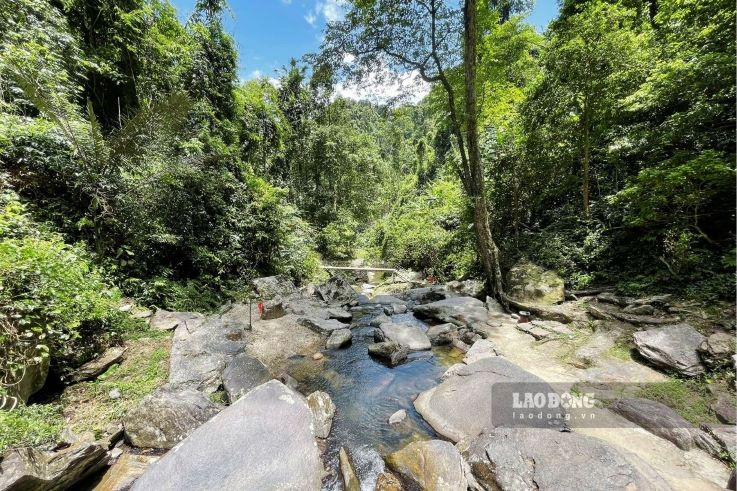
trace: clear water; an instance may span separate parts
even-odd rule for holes
[[[451,365],[460,361],[463,355],[456,350],[446,347],[437,347],[430,351],[411,353],[407,362],[392,369],[369,357],[366,347],[373,342],[373,328],[368,325],[370,319],[381,311],[368,308],[364,311],[355,311],[352,325],[353,342],[350,347],[338,350],[324,351],[325,358],[316,362],[310,358],[293,359],[289,372],[300,384],[299,389],[306,394],[321,389],[329,394],[337,408],[330,435],[326,442],[325,461],[330,474],[324,482],[324,489],[335,490],[343,489],[338,466],[338,452],[343,445],[348,448],[363,488],[372,491],[377,477],[384,468],[382,455],[393,452],[412,441],[437,437],[434,432],[414,409],[412,402],[417,395],[437,384],[444,371]],[[409,313],[393,316],[394,322],[411,323],[426,331],[427,325]],[[407,410],[407,418],[403,423],[390,426],[387,419],[399,409]]]

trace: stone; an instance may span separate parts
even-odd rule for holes
[[[332,331],[326,343],[326,349],[338,349],[351,344],[352,340],[352,334],[351,330],[346,328],[347,329],[343,329]]]
[[[384,361],[391,367],[397,366],[406,360],[408,355],[408,349],[396,342],[390,341],[386,341],[368,345],[368,353],[372,356],[380,359]]]
[[[40,362],[25,366],[22,376],[18,375],[21,379],[16,383],[7,387],[8,396],[14,399],[19,399],[26,404],[31,396],[41,390],[44,386],[49,373],[50,361],[50,357],[43,357]]]
[[[344,486],[344,491],[360,491],[360,483],[349,455],[345,447],[341,447],[339,451],[339,465]]]
[[[470,348],[470,346],[463,341],[457,338],[455,338],[451,341],[451,345],[454,349],[455,348],[464,353],[468,352]]]
[[[695,429],[690,423],[669,407],[659,402],[641,398],[624,398],[616,401],[611,405],[610,409],[654,434],[672,442],[683,450],[691,450],[694,446],[693,432]]]
[[[390,307],[393,315],[394,314],[402,314],[406,313],[408,309],[406,304],[402,303],[394,303],[390,305]]]
[[[431,349],[431,343],[429,337],[416,326],[407,324],[400,324],[390,322],[382,324],[377,330],[381,332],[381,341],[393,341],[405,347],[410,351],[421,351]]]
[[[426,334],[430,340],[430,341],[433,346],[440,345],[446,345],[451,343],[453,338],[453,333],[456,327],[454,324],[449,323],[439,324],[441,325],[430,326],[426,332]]]
[[[340,308],[331,308],[327,310],[328,312],[329,318],[337,320],[341,322],[350,322],[353,316],[352,313]]]
[[[468,296],[480,299],[484,299],[486,296],[486,287],[484,281],[473,279],[468,279],[463,281],[453,281],[446,283],[447,290],[458,293],[463,296]]]
[[[322,391],[316,391],[307,396],[307,403],[313,415],[314,431],[315,436],[319,438],[327,438],[330,432],[336,408],[329,395]]]
[[[73,489],[75,484],[105,467],[109,461],[107,449],[93,441],[81,441],[59,451],[45,451],[29,447],[11,449],[4,452],[0,461],[0,489],[18,491],[24,490],[43,491],[52,490]]]
[[[446,299],[457,295],[456,293],[450,292],[443,286],[433,286],[431,287],[426,287],[410,289],[405,293],[405,297],[411,302],[415,304],[422,304]]]
[[[463,361],[468,365],[485,358],[493,357],[499,355],[491,342],[483,339],[480,339],[473,343],[473,344],[466,353]]]
[[[567,324],[573,322],[572,316],[560,306],[552,305],[543,305],[528,303],[524,303],[511,298],[507,296],[504,296],[505,301],[512,307],[520,311],[520,315],[524,311],[534,315],[539,319],[555,321]],[[526,315],[523,317],[527,317],[530,315]]]
[[[228,360],[222,376],[223,386],[228,396],[228,400],[231,404],[254,388],[264,383],[273,378],[267,367],[259,360],[244,353],[240,353]]]
[[[276,380],[272,380],[256,388],[224,410],[215,418],[200,427],[148,469],[133,485],[132,491],[167,490],[218,490],[222,491],[276,489],[320,490],[324,469],[312,429],[313,416],[305,398]]]
[[[301,317],[296,320],[300,325],[304,326],[320,334],[328,334],[333,332],[333,331],[345,329],[346,325],[334,319],[319,319],[307,317]]]
[[[612,292],[603,292],[598,294],[596,298],[599,302],[607,303],[621,307],[625,307],[634,300],[632,298],[617,295]]]
[[[734,333],[730,333],[722,331],[719,331],[712,334],[701,342],[698,348],[698,351],[704,364],[713,369],[728,367],[731,363],[731,358],[735,353],[735,338]]]
[[[623,309],[623,312],[631,314],[637,315],[652,316],[655,312],[655,308],[651,305],[646,304],[640,305],[630,304]]]
[[[558,304],[565,300],[564,281],[559,275],[552,271],[546,270],[530,262],[522,261],[512,267],[507,276],[507,287],[508,295],[519,302],[533,302],[537,304],[548,305]]]
[[[434,319],[441,322],[454,324],[460,326],[470,325],[476,322],[486,322],[488,319],[488,314],[484,302],[475,298],[469,297],[453,297],[444,300],[416,306],[414,308],[414,313],[417,317]]]
[[[275,276],[263,277],[252,280],[252,284],[261,301],[265,301],[270,300],[276,297],[288,297],[297,292],[297,290],[294,284],[290,278],[284,275],[277,275]]]
[[[379,474],[375,486],[374,491],[404,491],[404,488],[398,478],[393,474],[386,471]]]
[[[704,424],[700,426],[707,434],[711,435],[728,454],[733,461],[737,460],[737,426],[733,425],[713,424]]]
[[[517,323],[516,328],[530,334],[537,339],[545,339],[553,337],[573,337],[574,332],[564,324],[556,321],[546,320],[534,320],[528,323]]]
[[[138,477],[144,473],[152,463],[157,461],[160,457],[156,456],[126,453],[122,454],[115,464],[112,465],[99,482],[93,489],[93,491],[125,491],[129,489]]]
[[[457,369],[453,375],[447,378],[437,386],[421,393],[414,403],[415,408],[437,433],[455,442],[477,435],[484,429],[492,425],[492,386],[496,383],[537,383],[548,392],[556,392],[540,378],[522,369],[505,358],[496,356],[485,358]]]
[[[452,365],[445,371],[441,377],[441,381],[443,381],[457,374],[459,370],[466,366],[466,364],[462,363],[457,363]]]
[[[121,395],[122,396],[121,392],[118,388],[114,388],[109,391],[108,396],[111,400],[115,400],[120,399]]]
[[[416,488],[428,491],[467,491],[469,484],[464,471],[464,462],[461,455],[454,445],[447,441],[435,440],[413,442],[400,450],[387,456],[386,461],[389,467]]]
[[[198,427],[212,418],[221,410],[220,406],[212,402],[205,393],[192,390],[183,390],[177,391],[165,386],[141,400],[138,405],[127,412],[123,418],[123,425],[126,439],[131,445],[142,448],[149,448],[170,449],[183,440]]]
[[[282,300],[279,296],[271,299],[267,300],[262,303],[261,316],[259,317],[263,320],[268,320],[277,319],[282,317],[286,315],[286,311]]]
[[[162,309],[157,309],[155,313],[150,317],[149,325],[152,329],[159,330],[175,330],[179,325],[186,324],[190,328],[194,328],[205,321],[205,316],[199,313],[189,312],[172,312]]]
[[[312,355],[312,359],[316,361],[320,360],[324,358],[324,356],[322,353],[318,352]]]
[[[583,489],[588,491],[635,490],[669,490],[667,483],[647,464],[632,454],[625,454],[595,438],[572,432],[561,432],[553,429],[537,428],[492,428],[463,445],[462,451],[474,476],[483,489],[516,490],[538,489],[543,490]]]
[[[125,347],[113,347],[106,350],[103,355],[96,359],[86,363],[72,373],[69,378],[70,382],[75,383],[94,379],[106,371],[110,367],[115,364],[119,364],[123,359],[125,351]]]
[[[672,294],[664,294],[660,295],[655,295],[639,299],[634,300],[631,304],[637,306],[644,305],[652,305],[662,309],[668,307],[672,299]]]
[[[636,332],[633,336],[635,344],[640,354],[654,365],[673,370],[685,376],[692,377],[704,372],[704,367],[701,363],[697,350],[705,338],[689,324],[682,324]]]
[[[384,323],[392,322],[391,318],[384,313],[383,314],[383,310],[379,315],[371,319],[369,323],[370,326],[377,327]]]
[[[391,425],[398,424],[402,422],[407,418],[407,414],[405,410],[404,409],[400,409],[394,413],[389,417],[388,422]]]
[[[532,336],[537,340],[547,339],[555,335],[554,333],[536,325],[529,322],[519,323],[514,326],[521,331]]]
[[[150,318],[154,313],[149,309],[137,306],[133,306],[129,312],[132,318],[137,319],[146,319]]]
[[[374,304],[387,305],[398,304],[403,304],[404,302],[400,299],[391,295],[381,294],[374,297],[368,302]]]
[[[718,420],[724,423],[733,425],[737,423],[737,408],[735,404],[735,396],[728,393],[719,393],[714,403],[712,403],[711,408],[714,412]]]
[[[503,307],[499,302],[499,301],[492,297],[488,296],[486,298],[485,304],[487,311],[491,314],[506,315],[506,313]]]
[[[343,276],[335,275],[330,278],[324,283],[316,287],[316,295],[324,301],[330,304],[346,304],[356,299],[357,294],[348,281]]]

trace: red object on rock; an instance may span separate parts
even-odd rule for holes
[[[259,317],[260,319],[263,315],[264,308],[264,304],[263,302],[259,302],[257,305],[257,308],[259,313]]]

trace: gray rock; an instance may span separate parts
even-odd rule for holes
[[[711,406],[711,408],[714,412],[717,418],[723,423],[734,425],[737,424],[737,408],[735,404],[735,396],[727,393],[718,394],[715,402]]]
[[[414,311],[415,315],[421,318],[430,318],[441,322],[452,323],[459,326],[470,325],[476,322],[486,322],[488,319],[488,313],[483,302],[475,298],[469,297],[455,297],[427,304],[415,306]]]
[[[546,270],[530,262],[523,261],[518,263],[510,269],[507,278],[507,286],[508,295],[514,299],[521,302],[531,302],[544,305],[550,305],[559,303],[565,301],[564,283],[563,279],[554,272]]]
[[[381,341],[387,340],[396,342],[405,347],[410,351],[416,351],[429,350],[431,347],[431,342],[427,335],[416,326],[407,324],[400,324],[389,322],[383,324],[376,330],[382,332]]]
[[[190,329],[195,329],[197,326],[205,321],[205,316],[199,313],[191,312],[172,312],[162,309],[157,309],[155,313],[150,317],[149,324],[152,329],[159,330],[174,330],[180,325],[187,324]]]
[[[198,427],[213,417],[220,411],[221,407],[213,403],[204,393],[192,390],[175,391],[168,387],[164,386],[152,394],[143,398],[137,406],[127,412],[123,418],[123,425],[126,439],[131,445],[142,448],[153,448],[170,449],[185,438]]]
[[[391,341],[386,341],[384,342],[374,343],[368,346],[368,352],[369,354],[386,362],[390,366],[397,366],[406,360],[408,355],[408,349],[398,343]]]
[[[617,295],[611,292],[603,292],[599,294],[596,297],[599,302],[607,303],[621,307],[623,307],[634,301],[631,298]]]
[[[251,281],[258,295],[262,301],[270,300],[276,297],[280,297],[287,298],[298,291],[290,278],[284,275],[276,275],[278,276],[273,276],[257,278]]]
[[[72,489],[76,483],[105,467],[109,460],[106,448],[95,442],[83,441],[74,444],[67,448],[54,452],[49,452],[29,447],[8,450],[2,456],[0,463],[0,489],[10,491],[38,491]]]
[[[643,461],[631,454],[625,455],[595,438],[576,433],[540,428],[494,428],[482,434],[464,446],[463,454],[479,484],[485,489],[512,490],[543,490],[584,489],[588,491],[635,490],[669,490],[669,486],[658,474]]]
[[[151,464],[159,459],[159,456],[154,456],[133,454],[125,452],[120,457],[109,469],[97,485],[95,486],[94,491],[127,491],[132,486],[136,479],[142,475]]]
[[[457,327],[454,324],[446,323],[429,327],[426,333],[432,345],[446,345],[451,343],[453,338],[453,333]]]
[[[486,287],[484,281],[472,279],[461,281],[452,281],[447,283],[446,287],[449,291],[458,293],[463,296],[468,296],[480,299],[484,299],[486,296]]]
[[[327,393],[320,391],[316,391],[307,396],[307,403],[313,415],[314,433],[317,438],[328,438],[331,428],[336,408],[330,397]]]
[[[360,491],[360,483],[352,462],[345,447],[341,447],[339,451],[339,465],[344,486],[344,491]]]
[[[263,306],[261,314],[261,319],[264,320],[278,319],[286,315],[286,311],[282,299],[279,297],[274,297],[274,298],[267,300],[263,302]]]
[[[486,299],[485,304],[487,311],[491,314],[506,315],[506,313],[502,305],[494,298],[487,296]]]
[[[443,286],[434,286],[430,287],[426,287],[410,289],[405,294],[406,298],[415,304],[421,304],[438,301],[457,296],[457,294],[449,291]]]
[[[694,376],[704,372],[704,367],[701,363],[697,350],[705,338],[690,325],[685,323],[671,326],[636,332],[633,336],[635,344],[640,354],[652,363],[658,366],[674,370],[685,376]]]
[[[273,378],[269,370],[261,361],[244,353],[240,353],[228,360],[222,376],[223,386],[228,396],[228,399],[231,404],[247,393],[252,389],[268,381]]]
[[[631,304],[623,309],[623,312],[636,315],[640,315],[649,316],[655,314],[655,308],[651,305],[646,304],[638,305]]]
[[[122,361],[126,349],[122,347],[113,347],[106,350],[102,356],[83,365],[72,373],[69,378],[71,382],[76,383],[93,379],[105,372],[109,367]]]
[[[324,301],[331,304],[346,304],[356,299],[357,298],[357,294],[348,281],[343,276],[335,275],[330,278],[324,283],[316,287],[316,295]]]
[[[332,308],[328,310],[328,314],[330,319],[335,319],[342,322],[350,322],[353,316],[352,313],[340,308]]]
[[[352,342],[352,332],[348,328],[332,331],[326,343],[326,349],[338,349],[348,345]]]
[[[308,299],[298,298],[293,298],[286,303],[285,310],[289,313],[301,317],[306,317],[314,319],[326,320],[331,318],[328,308],[325,308],[325,305]]]
[[[737,426],[733,425],[707,424],[703,424],[701,427],[705,432],[712,436],[729,455],[732,461],[737,461]]]
[[[413,442],[400,450],[387,456],[386,461],[389,467],[416,488],[428,491],[467,491],[469,483],[466,477],[465,464],[461,455],[454,445],[446,441],[435,440]]]
[[[566,310],[559,306],[553,305],[543,305],[528,303],[524,303],[516,300],[506,296],[504,298],[508,305],[518,310],[522,315],[522,312],[529,312],[525,317],[527,317],[532,313],[539,319],[555,321],[567,324],[573,322],[573,318]]]
[[[371,299],[370,299],[369,303],[374,304],[388,305],[395,304],[403,304],[404,302],[400,299],[391,295],[381,294],[375,296]]]
[[[390,305],[391,311],[392,309],[392,314],[402,314],[406,313],[408,309],[406,304],[402,303],[395,303]]]
[[[655,295],[644,298],[633,300],[632,304],[637,306],[644,305],[651,305],[656,306],[659,308],[664,308],[668,307],[672,299],[672,295],[668,294],[663,294],[661,295]]]
[[[627,398],[617,400],[611,405],[610,409],[654,434],[672,442],[682,450],[691,450],[694,446],[693,433],[696,429],[686,420],[669,407],[659,402],[641,398]]]
[[[479,339],[473,344],[466,353],[463,362],[469,365],[483,359],[498,356],[498,354],[495,348],[491,342],[483,339]]]
[[[296,321],[301,325],[321,334],[328,334],[338,330],[342,330],[346,328],[346,325],[334,319],[318,319],[307,317],[301,317]]]
[[[712,334],[707,338],[702,341],[698,348],[698,351],[705,365],[713,369],[728,367],[731,363],[731,358],[735,353],[735,338],[734,333],[720,331]]]
[[[15,399],[19,399],[26,403],[31,396],[36,393],[44,387],[49,372],[50,362],[49,357],[43,357],[40,362],[26,365],[22,374],[16,374],[20,379],[17,383],[7,387],[8,395]]]
[[[233,490],[294,489],[319,491],[324,470],[312,430],[312,414],[304,397],[274,379],[256,388],[223,411],[218,416],[196,430],[185,440],[155,463],[133,485],[133,491]]]
[[[115,400],[119,399],[122,395],[120,390],[117,388],[113,388],[113,389],[109,391],[108,395],[111,400]]]
[[[375,317],[370,320],[369,325],[375,327],[379,327],[381,324],[386,323],[392,322],[391,318],[384,313],[382,311],[382,313]]]
[[[398,424],[402,422],[407,418],[407,414],[405,410],[404,409],[400,409],[394,413],[389,417],[388,422],[391,425]]]

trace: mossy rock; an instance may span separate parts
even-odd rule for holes
[[[510,269],[507,277],[508,293],[514,299],[520,302],[530,302],[538,304],[553,305],[564,301],[565,297],[564,288],[564,281],[557,273],[543,268],[531,262],[524,261],[518,263]]]

